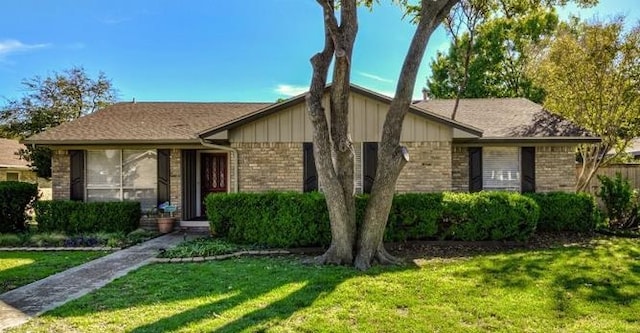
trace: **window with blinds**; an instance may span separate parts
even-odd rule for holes
[[[132,200],[139,201],[143,210],[151,209],[157,205],[157,154],[155,150],[117,150],[94,150],[87,151],[86,160],[86,202]]]
[[[520,191],[521,182],[520,167],[520,151],[519,147],[484,147],[482,153],[482,168],[483,190],[497,190]]]

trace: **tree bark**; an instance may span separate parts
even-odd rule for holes
[[[367,270],[374,261],[382,263],[392,263],[397,261],[384,250],[383,236],[392,202],[397,179],[402,169],[409,159],[407,148],[400,146],[400,139],[404,117],[409,109],[418,70],[430,36],[458,0],[422,0],[419,20],[399,77],[395,95],[385,119],[378,154],[378,166],[369,202],[366,209],[363,223],[358,240],[355,267],[361,270]]]
[[[308,107],[314,129],[314,152],[319,181],[324,193],[330,217],[332,239],[329,249],[321,256],[315,259],[318,263],[341,264],[352,264],[356,232],[354,186],[354,165],[353,148],[348,131],[348,106],[350,86],[351,57],[357,31],[357,4],[355,0],[341,1],[340,25],[338,25],[332,0],[317,0],[323,9],[325,33],[325,45],[323,50],[312,58],[313,75],[307,100]],[[330,127],[327,121],[327,117],[322,102],[327,81],[328,69],[334,56],[335,62],[330,97]]]

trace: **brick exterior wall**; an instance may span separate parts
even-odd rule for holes
[[[536,192],[564,191],[569,192],[574,191],[576,182],[575,167],[575,155],[573,146],[537,146],[535,149],[535,166]],[[469,179],[468,148],[464,147],[454,146],[452,156],[453,171],[452,172],[452,190],[463,192],[468,191],[469,185]]]
[[[457,192],[469,192],[469,156],[467,147],[462,147],[454,146],[452,149],[452,191]]]
[[[70,200],[70,173],[71,161],[67,150],[55,150],[52,154],[52,198],[55,200]]]
[[[233,143],[232,147],[238,150],[238,187],[240,192],[261,192],[273,190],[286,191],[302,191],[303,172],[303,152],[302,143],[296,143],[267,142],[263,143]]]
[[[451,142],[417,142],[403,143],[409,150],[410,160],[402,170],[397,182],[396,187],[396,192],[433,192],[450,191],[452,182],[452,153]]]
[[[181,149],[171,149],[170,154],[170,192],[169,194],[170,200],[173,205],[177,205],[177,209],[174,215],[176,218],[180,219],[182,215],[182,188],[181,155]]]
[[[545,147],[536,147],[535,165],[536,181],[536,192],[544,192],[559,191],[570,192],[575,191],[576,180],[575,163],[575,151],[574,146],[547,146]]]

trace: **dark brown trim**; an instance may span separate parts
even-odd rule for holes
[[[303,192],[310,192],[318,190],[318,176],[315,164],[315,160],[313,148],[313,143],[309,142],[304,142],[303,145]]]
[[[158,205],[167,201],[171,201],[170,190],[170,150],[166,149],[158,149],[157,152],[157,203]]]
[[[85,150],[69,150],[70,168],[70,195],[69,199],[75,201],[84,201],[85,197]]]
[[[28,138],[19,142],[26,145],[62,146],[75,145],[89,146],[90,145],[138,145],[149,144],[153,145],[158,144],[166,144],[170,145],[183,144],[199,144],[201,143],[199,139],[183,139],[169,140],[165,139],[155,140],[83,140],[67,140],[63,139],[59,140],[30,140]]]
[[[465,144],[470,146],[474,145],[491,144],[510,144],[514,145],[531,144],[556,144],[569,143],[573,144],[586,143],[596,143],[601,142],[601,139],[597,137],[482,137],[478,138],[453,138],[453,144]]]
[[[482,153],[482,147],[468,147],[469,169],[469,192],[477,192],[482,191],[483,187],[483,176]]]

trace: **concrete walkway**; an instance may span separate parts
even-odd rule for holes
[[[184,240],[184,235],[178,232],[174,232],[108,255],[10,291],[0,295],[0,332],[10,327],[21,325],[31,318],[102,287],[115,279],[150,262],[158,254],[160,249],[171,248]]]

